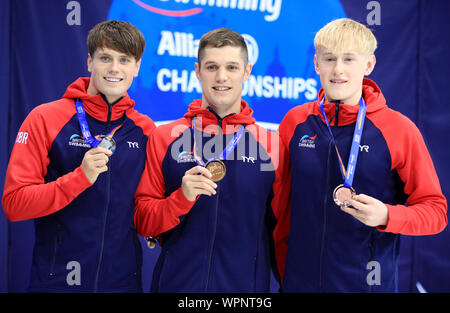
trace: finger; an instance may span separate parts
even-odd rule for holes
[[[355,199],[355,197],[352,199],[348,200],[348,202],[353,208],[353,210],[364,211],[366,210],[367,206],[366,204]]]
[[[358,209],[355,209],[350,207],[340,206],[341,210],[346,213],[352,216],[361,221],[365,218],[365,216],[364,212]]]
[[[211,193],[212,194],[216,194],[216,191],[214,187],[210,185],[211,184],[205,181],[201,181],[197,182],[190,182],[187,186],[196,192],[199,190],[205,190]]]
[[[110,155],[111,157],[112,153],[110,150],[103,147],[96,147],[91,149],[86,153],[90,153],[92,155],[100,154],[104,154],[109,157]]]
[[[192,168],[185,172],[185,175],[193,175],[200,174],[205,176],[209,178],[213,177],[209,170],[202,166],[199,166],[199,165]]]
[[[188,175],[184,177],[184,178],[186,182],[190,182],[205,183],[209,185],[213,188],[217,188],[217,184],[215,182],[208,178],[202,175]]]
[[[201,194],[211,196],[216,194],[216,191],[213,189],[200,188],[196,188],[194,189],[196,194],[199,195]]]
[[[352,199],[357,201],[361,203],[368,204],[372,203],[374,202],[374,198],[364,194],[353,195]]]
[[[105,164],[104,166],[98,167],[96,169],[98,173],[102,173],[108,171],[108,168]]]

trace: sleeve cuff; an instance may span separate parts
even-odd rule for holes
[[[386,225],[382,226],[377,226],[377,230],[383,232],[400,233],[400,229],[403,221],[405,220],[404,217],[403,206],[399,205],[393,205],[385,204],[388,209],[388,221]]]
[[[183,215],[188,213],[195,203],[198,198],[198,197],[193,201],[189,201],[185,196],[183,192],[181,187],[180,187],[172,193],[172,199],[176,208],[179,210],[179,215]]]

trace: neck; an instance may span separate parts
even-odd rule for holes
[[[222,110],[222,109],[215,106],[211,105],[204,99],[202,101],[202,106],[203,108],[207,108],[210,107],[221,119],[231,114],[239,114],[241,111],[240,102],[239,100],[239,105],[234,105],[226,109]]]
[[[353,106],[355,105],[359,105],[359,102],[362,95],[362,91],[357,94],[351,97],[344,99],[335,99],[331,98],[326,95],[325,96],[325,101],[328,102],[338,104],[344,104]]]
[[[109,104],[113,104],[115,103],[123,97],[125,95],[119,96],[109,96],[99,92],[92,83],[92,79],[86,91],[86,93],[89,95],[94,96],[98,94],[101,94],[104,100]]]

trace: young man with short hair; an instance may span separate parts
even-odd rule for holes
[[[322,85],[317,101],[298,106],[289,111],[281,123],[279,129],[280,136],[289,150],[291,165],[292,189],[289,241],[283,285],[283,292],[396,292],[400,234],[411,235],[426,235],[438,233],[444,229],[447,223],[447,204],[442,192],[432,161],[419,130],[407,117],[389,108],[379,87],[371,80],[363,77],[372,73],[376,60],[374,54],[377,44],[375,37],[367,27],[350,19],[338,19],[328,24],[317,33],[314,41],[316,52],[314,63]]]
[[[286,153],[276,134],[256,125],[252,115],[253,111],[241,97],[243,83],[248,79],[252,67],[247,60],[247,47],[242,36],[231,30],[223,28],[208,32],[201,38],[195,71],[202,85],[202,99],[193,101],[184,117],[165,125],[159,126],[153,133],[148,145],[146,167],[137,191],[135,219],[136,230],[143,236],[159,237],[162,250],[154,270],[151,292],[268,292],[270,288],[270,267],[274,269],[275,275],[282,274],[282,264],[276,264],[274,250],[282,256],[286,248],[285,242],[279,239],[287,236],[282,232],[288,228],[280,227],[286,219],[289,192]]]
[[[35,219],[36,240],[34,250],[29,291],[34,292],[138,292],[142,290],[141,279],[142,250],[133,223],[134,195],[144,167],[146,154],[145,149],[150,131],[155,127],[152,119],[134,110],[134,102],[126,92],[138,74],[145,43],[144,38],[138,29],[129,23],[118,21],[106,21],[95,26],[90,32],[87,40],[89,53],[87,63],[91,78],[80,77],[68,87],[62,99],[37,106],[27,117],[20,128],[18,136],[27,140],[16,140],[8,166],[2,203],[6,216],[12,221]],[[132,150],[126,142],[136,142],[136,148]]]

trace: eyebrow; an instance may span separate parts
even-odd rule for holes
[[[240,65],[240,63],[238,62],[232,61],[228,61],[230,62],[226,62],[226,65]],[[213,64],[217,64],[217,62],[215,61],[207,61],[203,64],[206,65]]]
[[[98,55],[101,56],[105,56],[112,57],[112,54],[111,54],[107,52],[98,52]],[[124,57],[129,58],[130,58],[130,56],[125,54],[122,54],[118,56],[122,58]]]
[[[345,56],[356,56],[356,53],[354,52],[347,52],[342,54]],[[331,52],[324,52],[323,55],[328,55],[326,56],[330,55],[335,56],[335,54]]]

